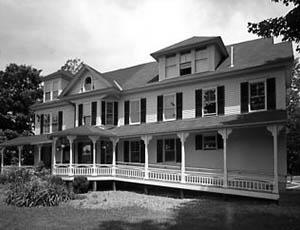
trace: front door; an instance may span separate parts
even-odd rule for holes
[[[51,168],[51,161],[52,151],[52,147],[50,146],[42,146],[41,153],[41,160],[44,164],[46,168]]]
[[[81,142],[79,143],[78,144],[78,163],[85,164],[91,164],[93,163],[92,154],[93,150],[92,146],[93,147],[91,142]]]
[[[110,141],[101,141],[101,164],[111,164],[112,162],[112,142]]]

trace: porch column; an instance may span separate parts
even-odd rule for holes
[[[68,141],[69,139],[70,148],[69,155],[70,153],[69,160],[70,158],[69,171],[69,176],[72,176],[73,174],[72,170],[73,158],[73,143],[76,138],[76,136],[67,136]]]
[[[38,151],[38,162],[42,161],[41,160],[41,153],[42,145],[37,145]]]
[[[56,163],[56,143],[58,138],[57,137],[53,137],[52,144],[52,167],[53,173],[55,173]]]
[[[148,147],[149,143],[152,138],[153,137],[149,135],[145,135],[140,138],[144,141],[145,149],[145,167],[144,165],[145,169],[145,179],[148,179],[149,177],[148,169],[149,167],[149,156]]]
[[[119,138],[110,138],[111,142],[112,141],[113,146],[113,150],[112,165],[112,175],[115,176],[116,174],[116,146],[119,140]]]
[[[93,174],[95,177],[96,173],[96,143],[99,137],[97,136],[89,136],[89,139],[91,139],[93,143]]]
[[[3,147],[1,150],[1,173],[3,173],[4,161],[4,152],[5,148]]]
[[[267,126],[267,130],[272,133],[273,139],[273,149],[274,157],[273,161],[274,167],[274,186],[273,191],[274,193],[278,193],[279,192],[278,179],[278,135],[280,131],[283,127],[284,126],[278,125],[280,126],[274,125],[270,126]]]
[[[21,157],[23,146],[18,146],[18,167],[21,167]]]
[[[223,162],[224,178],[223,185],[224,187],[228,187],[228,177],[227,160],[227,141],[228,137],[232,131],[232,129],[228,129],[226,128],[224,129],[218,130],[218,133],[222,136],[223,140]]]
[[[178,133],[177,135],[179,138],[181,142],[181,183],[185,183],[185,141],[189,134],[190,133],[181,132],[183,133]]]

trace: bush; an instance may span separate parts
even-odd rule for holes
[[[6,174],[0,174],[0,184],[4,184],[8,183],[8,178]]]
[[[73,185],[73,189],[74,193],[87,193],[89,188],[89,182],[86,177],[82,176],[77,176],[74,178]]]
[[[49,175],[48,181],[50,184],[61,185],[65,185],[65,184],[61,177],[53,175],[51,175],[50,177]]]

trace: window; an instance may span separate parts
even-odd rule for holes
[[[131,141],[130,144],[131,161],[132,162],[141,162],[141,160],[140,141]]]
[[[133,100],[135,101],[130,101],[130,123],[133,124],[140,123],[140,100]]]
[[[217,109],[216,92],[216,88],[210,88],[212,89],[207,89],[203,90],[203,114],[207,116],[212,115],[216,115],[217,113]]]
[[[79,163],[92,163],[92,151],[91,144],[87,143],[83,143],[81,152],[82,154],[81,158],[81,162]]]
[[[84,82],[84,91],[90,91],[92,88],[92,81],[91,77],[87,77]]]
[[[45,133],[45,134],[50,132],[50,114],[44,114],[43,129],[43,133]]]
[[[58,113],[53,113],[52,116],[52,132],[57,132],[58,130]]]
[[[91,125],[91,105],[90,103],[86,103],[84,104],[83,105],[83,124],[86,125]]]
[[[112,102],[106,102],[106,125],[114,125],[114,120],[113,116],[114,112],[114,103]]]
[[[52,94],[53,92],[52,99],[56,99],[58,96],[58,81],[54,81],[53,84],[53,89]]]
[[[208,71],[208,54],[206,46],[205,48],[199,49],[196,50],[195,54],[196,58],[195,63],[195,72],[203,72]]]
[[[164,144],[165,159],[166,163],[168,161],[175,161],[176,156],[175,152],[176,154],[175,139],[165,139]]]
[[[204,135],[203,136],[203,149],[206,150],[213,150],[217,149],[217,136],[215,135],[210,134],[206,134]]]
[[[45,92],[45,101],[47,101],[51,100],[51,86],[49,82],[45,82],[44,88]]]
[[[176,99],[175,94],[171,94],[173,95],[165,95],[164,98],[164,120],[172,120],[176,119]]]
[[[166,59],[166,68],[165,75],[166,73],[166,78],[174,77],[174,76],[178,75],[176,65],[176,55],[170,55],[172,56],[167,56]]]
[[[258,81],[260,82],[256,82],[250,83],[249,92],[250,90],[250,99],[249,97],[250,103],[250,111],[264,110],[266,107],[266,98],[265,81]]]
[[[191,74],[191,55],[190,50],[189,52],[181,53],[180,62],[180,76],[184,75]]]
[[[45,101],[49,101],[51,98],[50,99],[51,93],[49,92],[45,92]]]

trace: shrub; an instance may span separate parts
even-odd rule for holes
[[[4,174],[0,174],[0,184],[4,184],[8,183],[8,179],[7,175],[3,173]]]
[[[87,193],[89,188],[89,183],[86,177],[82,176],[77,176],[74,178],[73,185],[73,189],[74,193]]]
[[[45,169],[45,165],[43,161],[39,161],[35,167],[35,171],[38,172],[43,171],[41,170]]]
[[[59,185],[63,185],[65,184],[61,177],[53,175],[51,175],[50,177],[49,175],[48,182],[51,184]]]

